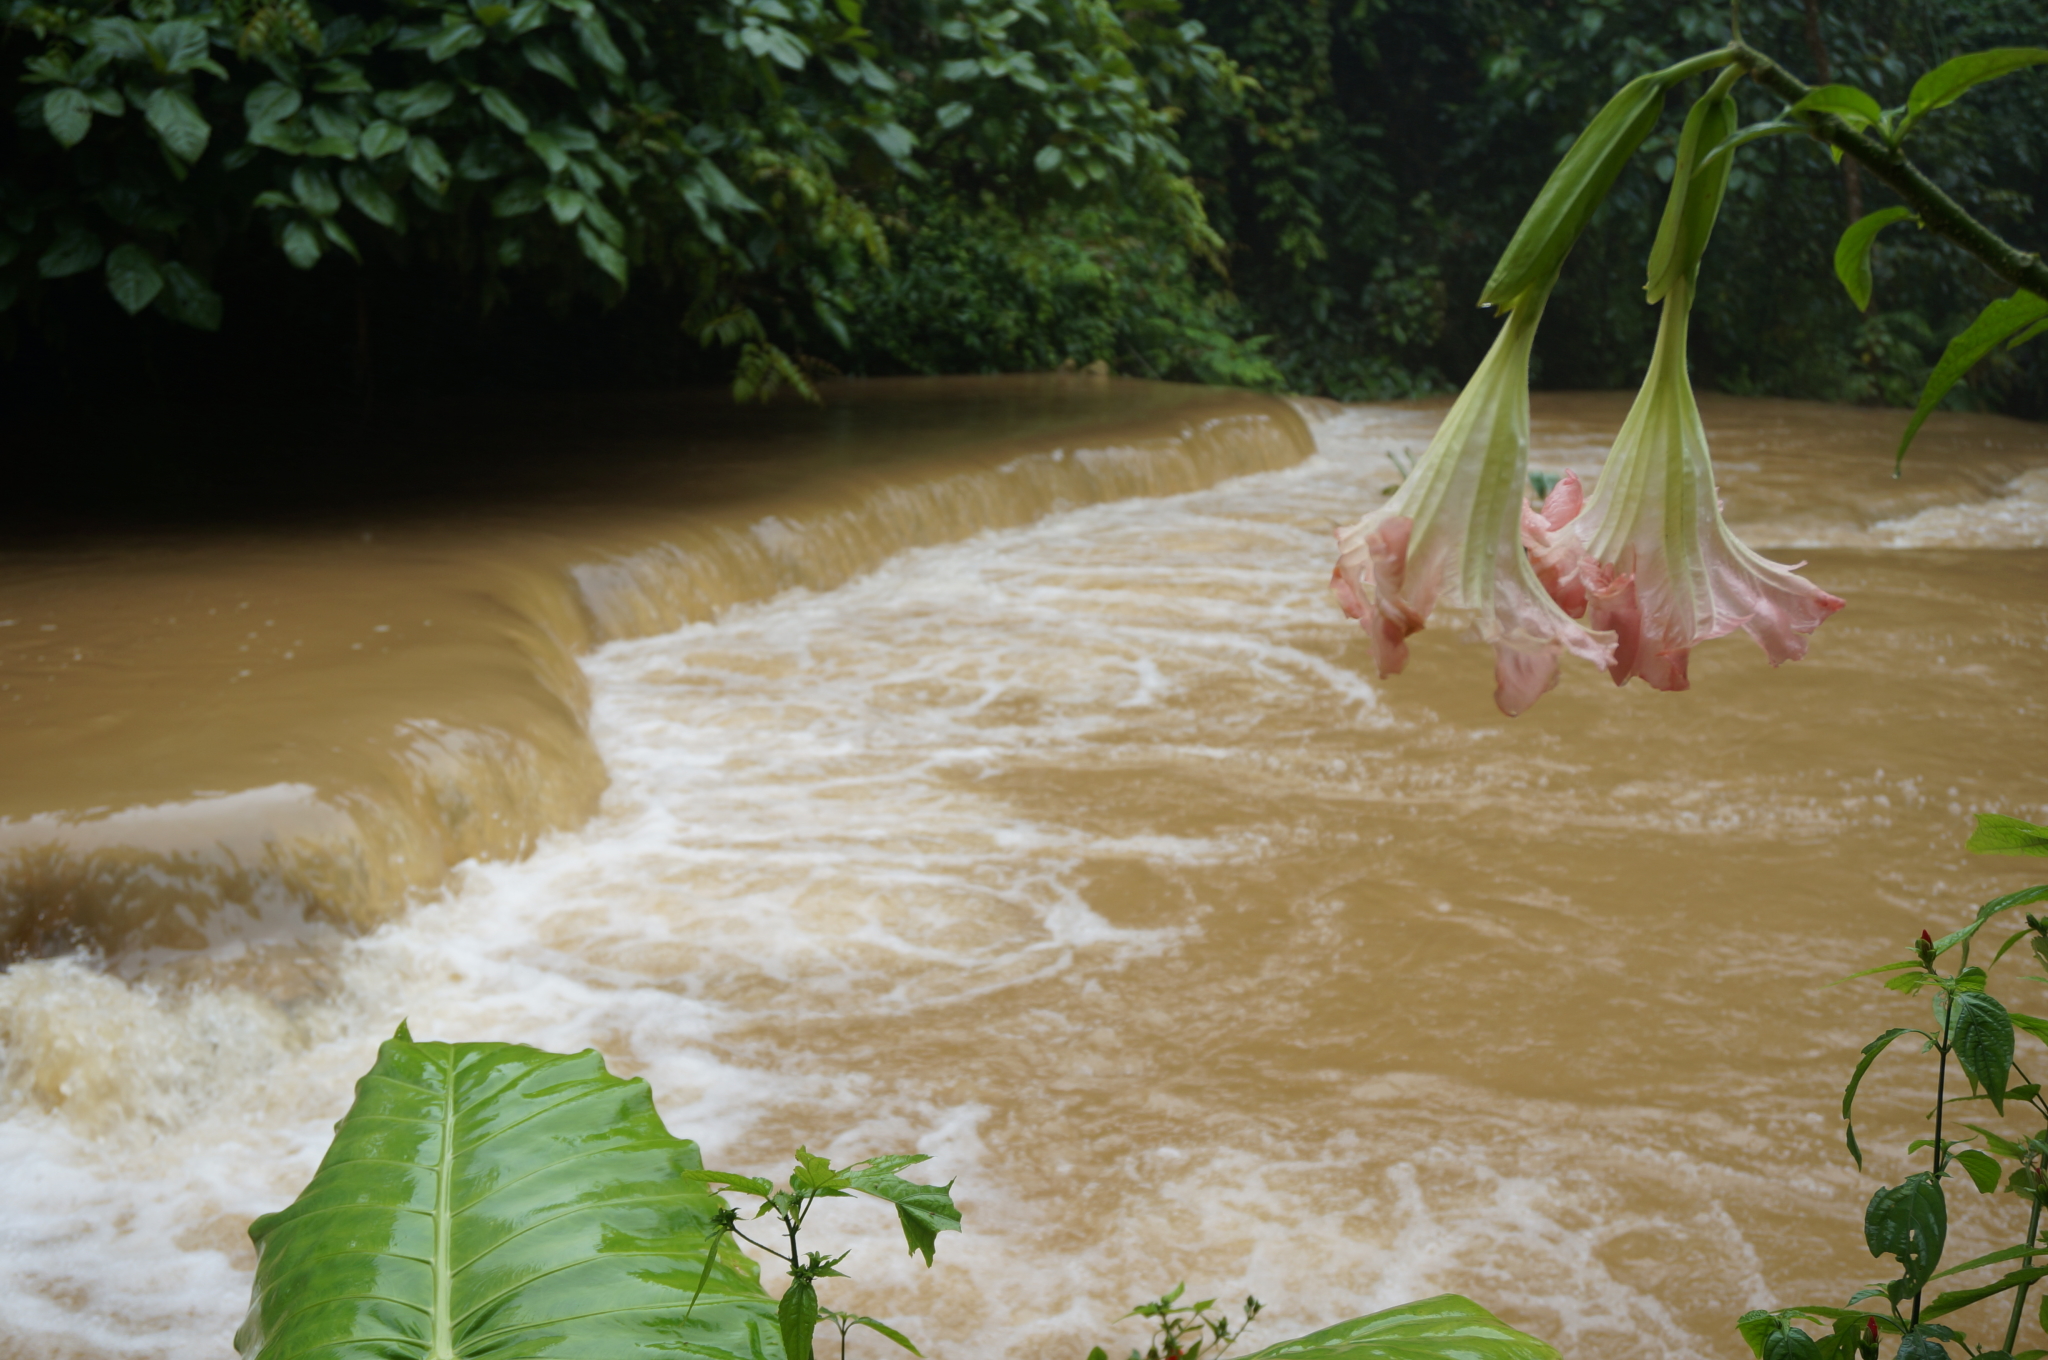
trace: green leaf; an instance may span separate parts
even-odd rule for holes
[[[1048,143],[1035,154],[1033,163],[1036,169],[1042,173],[1049,173],[1058,168],[1064,158],[1061,148]]]
[[[1788,113],[1832,114],[1853,127],[1876,125],[1883,129],[1886,123],[1884,112],[1874,98],[1857,88],[1839,84],[1831,84],[1814,88],[1789,108]]]
[[[870,137],[885,154],[896,160],[908,160],[915,150],[915,138],[907,129],[895,122],[891,122],[866,129]]]
[[[1663,71],[1638,77],[1620,90],[1576,139],[1537,196],[1496,265],[1479,302],[1507,310],[1547,294],[1573,244],[1623,168],[1660,116],[1670,81]]]
[[[1766,1338],[1761,1354],[1763,1360],[1821,1360],[1821,1349],[1811,1336],[1803,1330],[1789,1324],[1783,1324]]]
[[[325,248],[321,235],[307,220],[297,219],[287,224],[282,232],[281,245],[289,260],[299,269],[310,269],[317,263]]]
[[[572,89],[579,88],[579,84],[572,70],[557,52],[541,39],[530,38],[521,44],[521,52],[524,58],[533,69],[552,76],[566,84]]]
[[[844,1318],[850,1326],[862,1326],[874,1331],[883,1336],[922,1360],[922,1352],[902,1333],[872,1318],[864,1316],[853,1316]]]
[[[491,115],[517,135],[525,135],[531,126],[525,114],[505,92],[494,87],[483,87],[479,92],[482,104]]]
[[[328,216],[339,209],[341,200],[332,179],[324,169],[312,166],[300,166],[294,170],[290,180],[293,193],[299,203],[316,216]]]
[[[92,107],[84,95],[76,89],[66,87],[52,90],[43,97],[41,109],[45,125],[60,145],[68,148],[80,142],[88,133],[92,118]]]
[[[1976,1149],[1966,1149],[1954,1154],[1954,1160],[1961,1164],[1980,1193],[1990,1194],[1996,1190],[2001,1179],[2002,1172],[1998,1162],[1987,1153]]]
[[[1476,1303],[1448,1293],[1347,1321],[1261,1350],[1246,1360],[1560,1360],[1559,1353],[1546,1343],[1506,1325]]]
[[[1706,171],[1744,145],[1768,136],[1796,133],[1805,134],[1809,131],[1803,124],[1789,119],[1781,118],[1744,126],[1726,138],[1700,158],[1695,175]]]
[[[877,1160],[849,1171],[844,1181],[851,1188],[894,1203],[909,1252],[923,1255],[928,1267],[933,1263],[937,1232],[961,1229],[961,1217],[951,1198],[951,1183],[941,1186],[917,1184],[895,1175],[897,1168],[911,1163],[901,1160],[893,1166],[877,1166]]]
[[[1923,423],[1958,380],[1988,352],[2015,333],[2048,316],[2048,301],[2022,289],[2011,297],[1991,302],[1967,329],[1950,341],[1925,386],[1918,406],[1902,438],[1895,459],[1895,471],[1901,465],[1911,443]]]
[[[2027,67],[2048,62],[2048,48],[2002,48],[1968,54],[1951,59],[1922,76],[1914,85],[1908,97],[1907,112],[1898,132],[1901,139],[1918,118],[1930,111],[1947,105],[1977,85]]]
[[[457,92],[452,85],[441,81],[430,81],[406,90],[379,94],[375,101],[378,111],[387,117],[406,122],[415,122],[442,112],[453,102]]]
[[[375,160],[403,149],[411,136],[405,128],[393,122],[380,119],[369,124],[364,130],[360,139],[360,147],[366,159]]]
[[[1931,1321],[1982,1300],[2024,1284],[2030,1284],[2048,1275],[2048,1265],[2015,1271],[1990,1284],[1969,1289],[1941,1293],[1920,1314],[1923,1323]]]
[[[426,43],[424,48],[430,60],[441,63],[466,50],[483,44],[487,39],[486,30],[478,24],[467,22],[458,22],[443,28]]]
[[[811,1360],[814,1332],[819,1317],[815,1289],[809,1279],[799,1278],[790,1285],[779,1302],[777,1310],[777,1324],[786,1360]]]
[[[1858,1167],[1862,1166],[1861,1152],[1855,1138],[1852,1116],[1853,1102],[1861,1081],[1878,1056],[1896,1040],[1906,1034],[1920,1032],[1907,1028],[1895,1028],[1887,1031],[1864,1047],[1861,1058],[1845,1088],[1841,1107],[1844,1120],[1849,1121],[1847,1133],[1848,1147]]]
[[[2019,1013],[2010,1013],[2010,1018],[2015,1027],[2048,1044],[2048,1020]],[[2016,1152],[2007,1155],[2020,1155]]]
[[[725,1186],[753,1196],[765,1199],[774,1193],[774,1186],[769,1180],[739,1174],[710,1170],[699,1170],[681,1173],[685,1178],[697,1183]]]
[[[579,42],[586,55],[602,69],[614,77],[623,77],[626,71],[625,59],[614,43],[602,16],[593,11],[586,16],[576,20],[574,26]]]
[[[398,229],[401,219],[399,204],[371,172],[352,166],[342,170],[340,177],[341,189],[351,203],[368,218],[387,228]]]
[[[952,130],[968,120],[973,114],[975,106],[963,101],[953,101],[939,107],[936,111],[936,119],[940,127],[945,130]]]
[[[106,273],[109,291],[129,315],[135,315],[153,302],[164,286],[164,280],[154,257],[140,245],[129,243],[116,248],[107,258]]]
[[[1839,241],[1834,256],[1834,270],[1860,312],[1869,308],[1873,286],[1873,280],[1869,257],[1878,233],[1890,223],[1913,216],[1912,210],[1903,206],[1896,206],[1866,215],[1846,229]]]
[[[210,137],[211,127],[188,94],[179,89],[161,87],[152,91],[143,102],[145,118],[170,152],[187,163],[196,162],[203,153]]]
[[[719,1199],[678,1175],[701,1166],[696,1146],[666,1132],[643,1082],[612,1077],[594,1051],[562,1056],[516,1045],[416,1043],[396,1037],[384,1044],[312,1182],[290,1207],[251,1224],[258,1257],[251,1308],[235,1342],[243,1360],[343,1354],[471,1357],[552,1354],[642,1360],[688,1354],[737,1360],[774,1354],[774,1310],[744,1256],[714,1243]],[[721,1260],[686,1320],[691,1288],[712,1250]]]
[[[245,118],[252,129],[281,122],[297,113],[304,100],[296,88],[279,81],[268,81],[254,88],[244,100],[243,109]]]
[[[160,70],[169,73],[181,73],[212,64],[208,59],[209,40],[205,27],[189,19],[173,19],[157,25],[149,36],[148,43],[155,51]]]
[[[414,134],[403,149],[408,167],[417,179],[437,194],[446,192],[452,171],[442,152],[432,138]]]
[[[1974,1090],[1981,1089],[2001,1115],[2014,1051],[2014,1027],[2002,1002],[1981,990],[1956,993],[1952,1005],[1950,1042]]]
[[[1907,1281],[1915,1288],[1924,1283],[1938,1266],[1947,1228],[1946,1202],[1941,1186],[1928,1172],[1912,1174],[1897,1186],[1879,1188],[1866,1207],[1864,1228],[1867,1248],[1874,1257],[1894,1256],[1900,1263]]]
[[[160,266],[165,286],[156,299],[156,308],[170,319],[202,331],[213,332],[219,329],[223,313],[222,299],[196,273],[181,263],[173,262]]]
[[[587,200],[580,192],[560,186],[549,185],[544,191],[543,197],[556,223],[565,226],[577,220],[584,212]]]
[[[96,234],[74,223],[61,226],[52,244],[38,260],[37,271],[42,278],[53,279],[71,276],[96,267],[104,257],[104,247]]]
[[[2026,1257],[2048,1257],[2048,1244],[2038,1243],[2032,1246],[2020,1244],[1995,1251],[1942,1271],[1929,1280],[1944,1278],[1988,1265]]]
[[[2048,856],[2048,829],[2016,818],[1995,814],[1978,813],[1976,817],[1976,828],[1965,848],[1974,853],[2010,854]]]
[[[623,288],[627,285],[629,268],[625,255],[606,241],[588,225],[578,225],[577,238],[584,255],[611,276]]]
[[[1766,1340],[1783,1325],[1778,1316],[1766,1311],[1753,1309],[1743,1314],[1736,1323],[1736,1328],[1754,1357],[1761,1360]]]
[[[536,210],[545,203],[545,187],[540,180],[523,178],[514,181],[493,197],[491,206],[493,215],[500,218],[521,216]]]

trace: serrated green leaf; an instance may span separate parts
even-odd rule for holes
[[[961,1229],[961,1216],[950,1195],[951,1183],[943,1186],[917,1184],[903,1179],[893,1169],[884,1169],[870,1163],[849,1173],[844,1180],[851,1188],[895,1204],[909,1252],[923,1255],[928,1267],[933,1263],[937,1232]]]
[[[1994,301],[1988,305],[1965,331],[1951,339],[1924,388],[1917,409],[1908,424],[1895,457],[1895,469],[1901,465],[1915,435],[1949,390],[1989,351],[2019,331],[2048,316],[2048,301],[2022,289],[2011,297]]]
[[[1860,312],[1868,309],[1873,288],[1870,255],[1878,233],[1890,223],[1913,216],[1912,209],[1896,206],[1866,215],[1846,229],[1839,241],[1834,256],[1834,271]]]
[[[211,127],[189,95],[180,89],[161,87],[152,91],[143,102],[143,112],[148,123],[171,153],[187,163],[196,162],[203,153],[210,137]]]
[[[1261,1350],[1246,1360],[1560,1360],[1559,1353],[1546,1343],[1508,1326],[1471,1300],[1448,1293],[1351,1320]]]
[[[66,87],[51,90],[42,98],[41,111],[45,125],[56,140],[66,148],[77,145],[89,132],[93,114],[92,107],[84,95],[75,89]]]
[[[1975,815],[1976,827],[1965,848],[1974,853],[1985,853],[2048,856],[2048,829],[2020,819],[2002,815],[1980,813]]]
[[[614,1078],[593,1051],[563,1056],[514,1045],[414,1043],[395,1038],[383,1045],[317,1174],[291,1207],[251,1225],[259,1255],[251,1309],[236,1341],[242,1360],[272,1360],[317,1353],[407,1352],[456,1358],[539,1353],[602,1355],[608,1360],[655,1360],[684,1350],[706,1357],[775,1360],[775,1311],[746,1258],[714,1243],[719,1200],[678,1173],[699,1169],[697,1148],[664,1129],[643,1081]],[[689,1293],[711,1251],[720,1259],[687,1320]]]
[[[118,247],[107,256],[106,271],[108,290],[130,316],[138,313],[153,302],[164,287],[164,280],[154,257],[140,245],[129,243]]]

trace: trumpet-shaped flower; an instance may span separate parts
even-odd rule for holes
[[[1529,516],[1542,525],[1543,548],[1556,546],[1546,512],[1527,511],[1528,358],[1542,303],[1541,297],[1514,307],[1480,367],[1446,416],[1428,448],[1388,503],[1336,534],[1340,551],[1331,585],[1339,603],[1374,639],[1380,675],[1399,674],[1408,659],[1407,641],[1440,606],[1460,614],[1496,652],[1496,704],[1511,717],[1525,710],[1556,683],[1560,655],[1568,651],[1604,667],[1611,664],[1616,638],[1581,625],[1560,608],[1538,575],[1523,541]],[[1557,506],[1559,530],[1570,520],[1563,507],[1577,492],[1576,480]]]
[[[1773,665],[1805,655],[1807,636],[1844,603],[1784,566],[1765,559],[1735,537],[1722,518],[1703,426],[1687,374],[1686,335],[1692,280],[1680,276],[1669,284],[1650,369],[1583,512],[1543,526],[1550,536],[1533,550],[1557,601],[1573,613],[1582,604],[1591,627],[1610,631],[1619,640],[1608,669],[1618,685],[1636,676],[1660,690],[1685,690],[1690,648],[1741,628],[1760,644]],[[1575,545],[1556,541],[1574,535],[1584,552]]]

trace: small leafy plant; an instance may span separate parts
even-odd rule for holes
[[[821,1198],[844,1198],[857,1191],[894,1204],[910,1253],[923,1255],[928,1268],[933,1262],[938,1232],[961,1229],[961,1218],[950,1196],[951,1186],[924,1185],[905,1180],[896,1173],[930,1158],[916,1153],[874,1157],[840,1168],[800,1147],[786,1188],[779,1190],[767,1179],[714,1171],[688,1172],[685,1178],[759,1199],[752,1220],[774,1214],[786,1240],[787,1249],[750,1237],[740,1229],[741,1210],[728,1207],[716,1216],[714,1238],[730,1235],[774,1256],[788,1265],[792,1282],[777,1306],[778,1328],[787,1360],[811,1360],[815,1330],[820,1321],[830,1321],[839,1331],[843,1358],[848,1331],[857,1326],[869,1328],[914,1354],[922,1354],[903,1334],[871,1317],[820,1309],[815,1284],[818,1279],[843,1276],[837,1267],[849,1253],[834,1255],[800,1249],[799,1235],[809,1212]],[[708,1282],[714,1258],[708,1253],[698,1291]]]
[[[2048,1103],[2041,1084],[2016,1061],[2018,1031],[2048,1043],[2048,1019],[2012,1011],[1990,991],[1990,970],[2023,940],[2043,967],[2048,967],[2048,921],[2028,913],[2025,927],[2004,939],[1986,968],[1969,962],[1978,932],[2001,914],[2048,899],[2048,884],[2003,894],[1979,908],[1971,923],[1937,940],[1923,929],[1908,958],[1861,971],[1851,977],[1883,977],[1884,988],[1929,1002],[1929,1024],[1889,1028],[1865,1046],[1844,1090],[1841,1107],[1849,1153],[1860,1168],[1864,1157],[1852,1121],[1859,1086],[1878,1058],[1900,1040],[1915,1036],[1934,1061],[1930,1136],[1911,1140],[1906,1153],[1928,1152],[1929,1166],[1875,1192],[1865,1212],[1864,1233],[1872,1257],[1892,1257],[1901,1272],[1895,1280],[1857,1290],[1843,1307],[1803,1306],[1744,1314],[1737,1328],[1759,1360],[1877,1360],[1885,1337],[1896,1338],[1895,1360],[1947,1360],[1951,1343],[1978,1360],[2040,1360],[2048,1351],[2014,1352],[2032,1285],[2048,1275],[2048,1245],[2040,1241],[2042,1209],[2048,1198]],[[2017,1242],[1943,1270],[1948,1224],[1946,1185],[1960,1174],[1979,1194],[2010,1193],[2027,1208],[2025,1232]],[[2048,829],[2007,817],[1980,815],[1968,848],[1980,852],[2048,856]],[[1999,1344],[1981,1349],[1943,1319],[1970,1305],[2009,1293],[2012,1298]],[[2024,1121],[2017,1133],[1951,1119],[1951,1106],[1988,1106],[1997,1118]],[[1993,1266],[2008,1267],[1997,1279],[1925,1297],[1934,1282]],[[1949,1085],[1951,1058],[1968,1089],[1954,1095]],[[1800,1323],[1818,1323],[1828,1330],[1815,1338]],[[1954,972],[1943,971],[1942,961],[1953,956]]]
[[[1210,1316],[1216,1301],[1212,1299],[1187,1304],[1177,1303],[1185,1291],[1184,1281],[1157,1299],[1134,1307],[1122,1320],[1138,1316],[1155,1322],[1150,1345],[1143,1353],[1133,1347],[1128,1360],[1199,1360],[1205,1353],[1213,1360],[1219,1360],[1243,1335],[1265,1306],[1254,1295],[1246,1298],[1242,1320],[1232,1329],[1228,1312]],[[1108,1360],[1103,1347],[1093,1347],[1087,1360]]]

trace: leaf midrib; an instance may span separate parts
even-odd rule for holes
[[[430,1360],[455,1360],[452,1338],[452,1219],[453,1169],[456,1152],[456,1077],[454,1051],[451,1046],[446,1059],[441,1142],[435,1214],[435,1246],[433,1263],[433,1347]]]

